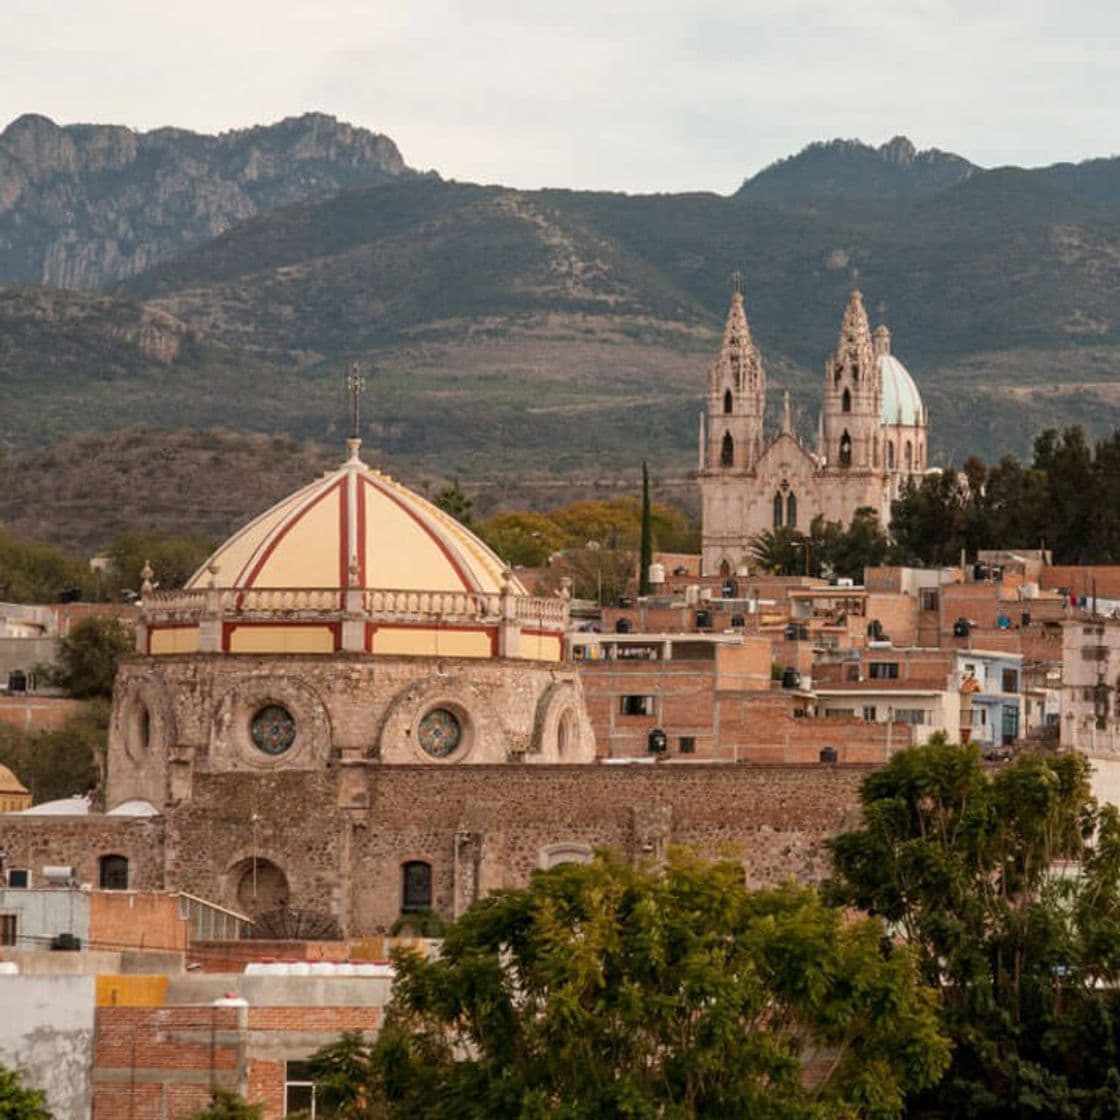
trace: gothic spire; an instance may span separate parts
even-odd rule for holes
[[[790,406],[790,398],[788,389],[784,390],[783,401],[782,424],[781,430],[782,434],[792,434]]]
[[[725,384],[730,383],[736,391],[761,390],[764,373],[760,356],[753,342],[745,312],[742,291],[736,290],[733,294],[727,317],[720,351],[712,370],[713,381]]]

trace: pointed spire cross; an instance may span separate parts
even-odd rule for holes
[[[734,293],[739,295],[743,295],[743,276],[741,268],[737,266],[734,270],[732,274]]]
[[[351,425],[351,438],[355,439],[359,438],[360,410],[360,397],[366,386],[366,380],[360,375],[358,363],[353,362],[347,375],[346,386],[350,399]]]

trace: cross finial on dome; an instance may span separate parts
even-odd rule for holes
[[[732,272],[733,290],[734,295],[742,296],[743,292],[743,276],[741,268],[737,266]]]
[[[350,440],[360,439],[360,396],[366,387],[365,379],[361,376],[358,363],[352,362],[346,381],[347,390],[350,396],[351,429]]]

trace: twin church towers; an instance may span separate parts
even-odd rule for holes
[[[853,292],[843,318],[835,351],[826,362],[822,403],[815,445],[812,449],[792,432],[788,391],[784,394],[781,429],[772,439],[765,436],[766,373],[759,352],[752,339],[740,291],[733,295],[720,351],[708,374],[707,409],[701,417],[699,473],[702,507],[702,553],[704,574],[733,574],[747,562],[751,539],[762,531],[788,526],[806,533],[816,516],[847,525],[860,507],[873,508],[884,526],[889,522],[891,505],[908,478],[919,476],[927,467],[928,416],[912,377],[891,351],[890,331],[882,325],[872,334],[859,290]]]

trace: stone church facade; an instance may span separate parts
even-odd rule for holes
[[[751,336],[741,293],[733,295],[720,351],[708,374],[706,410],[701,417],[698,475],[702,508],[702,570],[705,575],[731,575],[748,565],[751,540],[763,531],[787,527],[806,532],[817,517],[847,526],[858,509],[871,508],[884,525],[889,524],[890,508],[908,479],[920,477],[928,465],[928,416],[912,378],[891,351],[890,331],[882,325],[872,334],[860,292],[855,291],[846,308],[834,352],[825,363],[823,397],[815,445],[811,447],[792,430],[788,392],[784,397],[781,430],[770,439],[765,435],[766,376],[762,358]]]

